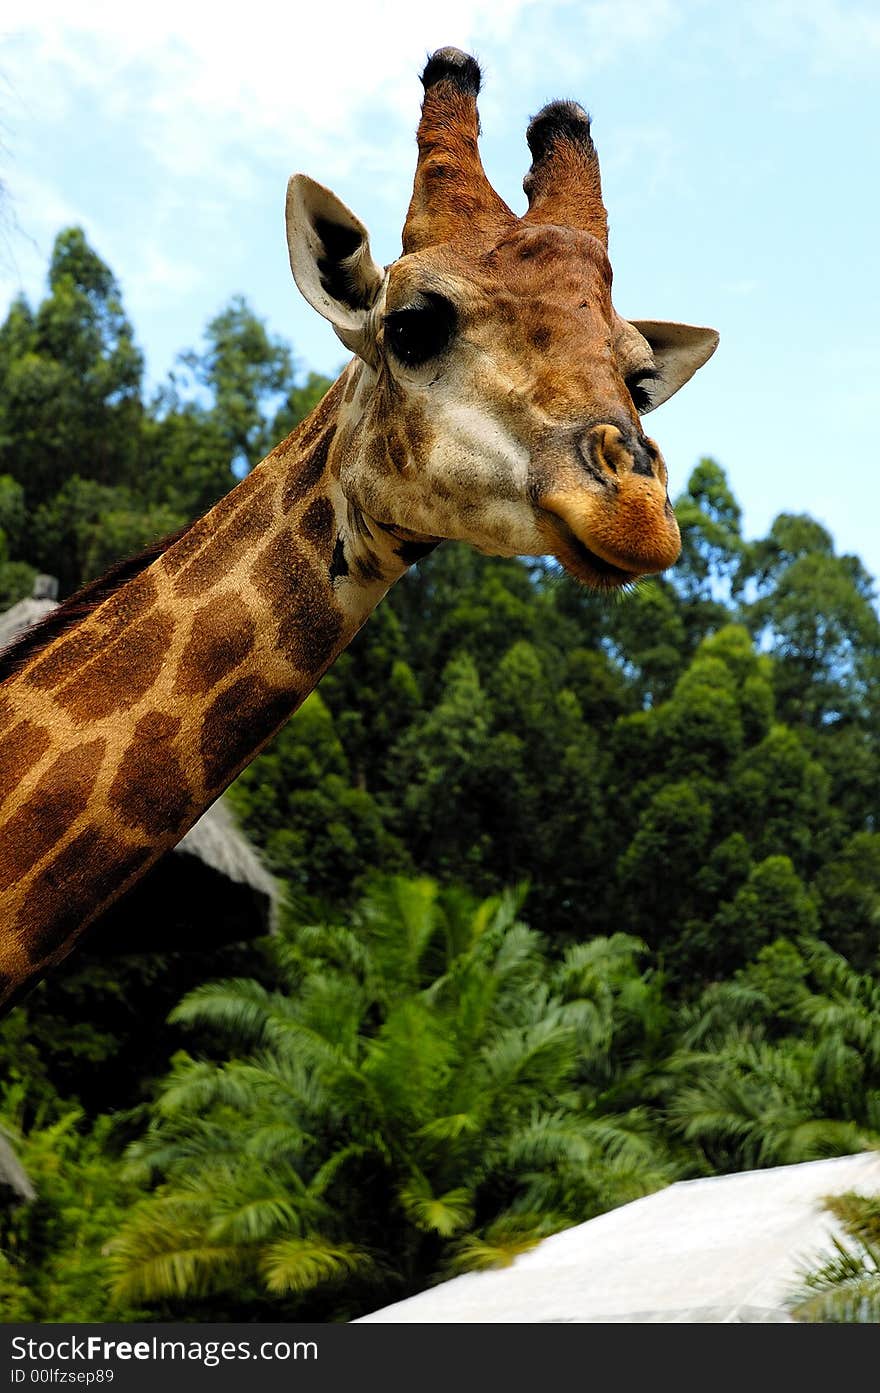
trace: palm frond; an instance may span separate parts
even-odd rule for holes
[[[454,1141],[465,1135],[475,1135],[479,1130],[483,1119],[475,1112],[459,1112],[443,1116],[435,1117],[418,1129],[416,1135],[437,1142]]]
[[[473,1218],[473,1196],[471,1191],[464,1187],[458,1187],[440,1195],[433,1194],[428,1179],[421,1175],[411,1176],[408,1183],[399,1190],[399,1198],[403,1209],[410,1221],[419,1229],[426,1232],[434,1232],[445,1239],[466,1228]]]
[[[113,1292],[117,1300],[136,1303],[174,1297],[192,1298],[225,1290],[235,1280],[246,1278],[252,1262],[252,1254],[240,1244],[211,1243],[206,1239],[204,1201],[200,1196],[171,1195],[156,1199],[134,1211],[120,1234],[107,1245],[106,1251],[110,1259]]]
[[[545,1237],[566,1226],[567,1221],[558,1215],[507,1212],[501,1215],[481,1234],[467,1235],[457,1243],[448,1263],[449,1274],[508,1267],[516,1257],[534,1247]]]
[[[270,1245],[260,1257],[260,1270],[267,1289],[272,1294],[305,1293],[327,1282],[338,1281],[355,1273],[366,1273],[373,1267],[373,1259],[367,1251],[352,1244],[336,1243],[316,1233],[303,1238],[286,1238]]]
[[[788,1305],[795,1320],[812,1323],[880,1323],[880,1248],[862,1240],[854,1240],[850,1246],[833,1236],[835,1254],[803,1277],[801,1287],[792,1294]]]

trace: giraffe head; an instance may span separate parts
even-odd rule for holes
[[[609,590],[674,563],[680,545],[661,452],[642,430],[640,417],[675,393],[712,354],[719,338],[714,330],[652,321],[626,322],[613,309],[599,166],[586,113],[575,102],[552,102],[533,119],[526,134],[533,161],[524,183],[530,208],[517,218],[491,187],[482,167],[477,145],[480,72],[474,59],[449,47],[434,54],[426,66],[414,188],[403,232],[403,255],[384,270],[372,260],[366,228],[329,190],[300,174],[291,178],[286,204],[291,269],[301,291],[361,361],[344,448],[338,452],[341,488],[369,519],[422,537],[467,540],[490,554],[555,555],[580,581]]]

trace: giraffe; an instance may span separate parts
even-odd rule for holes
[[[533,161],[524,181],[529,210],[517,217],[490,186],[478,152],[480,68],[472,57],[448,47],[435,53],[424,68],[417,165],[400,258],[384,269],[372,259],[366,227],[331,191],[302,174],[290,179],[285,209],[290,265],[298,289],[354,356],[316,409],[214,508],[194,524],[80,592],[10,650],[0,664],[0,996],[6,1008],[69,953],[84,930],[176,842],[288,719],[401,574],[444,539],[459,539],[495,555],[554,555],[578,581],[609,592],[674,563],[680,545],[661,452],[642,430],[640,416],[675,393],[712,354],[719,338],[712,329],[621,318],[612,307],[607,222],[589,117],[574,101],[551,102],[526,130]]]

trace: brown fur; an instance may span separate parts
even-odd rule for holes
[[[479,126],[475,95],[458,90],[448,81],[441,81],[426,91],[417,137],[419,154],[413,192],[403,231],[403,249],[405,254],[461,238],[465,230],[472,239],[491,242],[516,222],[513,214],[489,183],[482,166],[477,141]]]
[[[297,693],[273,690],[258,676],[239,679],[214,700],[205,716],[200,743],[206,789],[215,790],[228,780],[230,767],[236,772],[271,737],[297,704]]]
[[[175,692],[190,696],[201,696],[210,691],[242,664],[253,648],[256,632],[248,607],[232,590],[211,599],[196,611],[189,642],[181,657],[175,680]]]
[[[109,805],[120,817],[124,824],[151,838],[159,837],[168,825],[178,825],[184,821],[195,798],[186,771],[174,744],[182,724],[181,719],[158,712],[151,712],[141,717],[135,726],[132,741],[122,758],[108,794]],[[157,788],[163,793],[161,799],[156,796]]]
[[[21,878],[67,833],[71,824],[82,811],[94,786],[106,746],[106,740],[96,739],[59,753],[22,806],[0,827],[0,890],[4,890]]]

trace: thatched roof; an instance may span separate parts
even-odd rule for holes
[[[256,938],[274,931],[280,888],[261,863],[257,852],[237,826],[228,802],[221,798],[204,814],[171,853],[167,854],[90,929],[89,946],[110,954],[202,949]]]
[[[277,896],[277,886],[272,876],[267,872],[254,848],[240,830],[227,801],[221,797],[209,808],[175,848],[176,853],[195,856],[219,874],[235,882],[249,886],[253,891],[274,901]]]
[[[279,893],[276,882],[261,863],[258,854],[237,825],[228,802],[222,797],[209,808],[171,853],[163,857],[124,898],[103,915],[90,932],[90,944],[107,953],[199,948],[251,939],[274,930]],[[51,577],[37,576],[32,598],[20,602],[0,616],[0,650],[56,605],[57,582]]]
[[[11,1198],[11,1203],[24,1203],[35,1199],[35,1191],[16,1157],[8,1140],[0,1132],[0,1206],[9,1204]]]
[[[792,1321],[786,1305],[805,1272],[833,1256],[832,1237],[844,1237],[842,1227],[824,1207],[825,1197],[852,1191],[866,1195],[880,1195],[880,1153],[870,1152],[824,1160],[678,1183],[548,1238],[501,1269],[465,1274],[360,1319],[370,1322],[401,1323],[786,1323]]]

